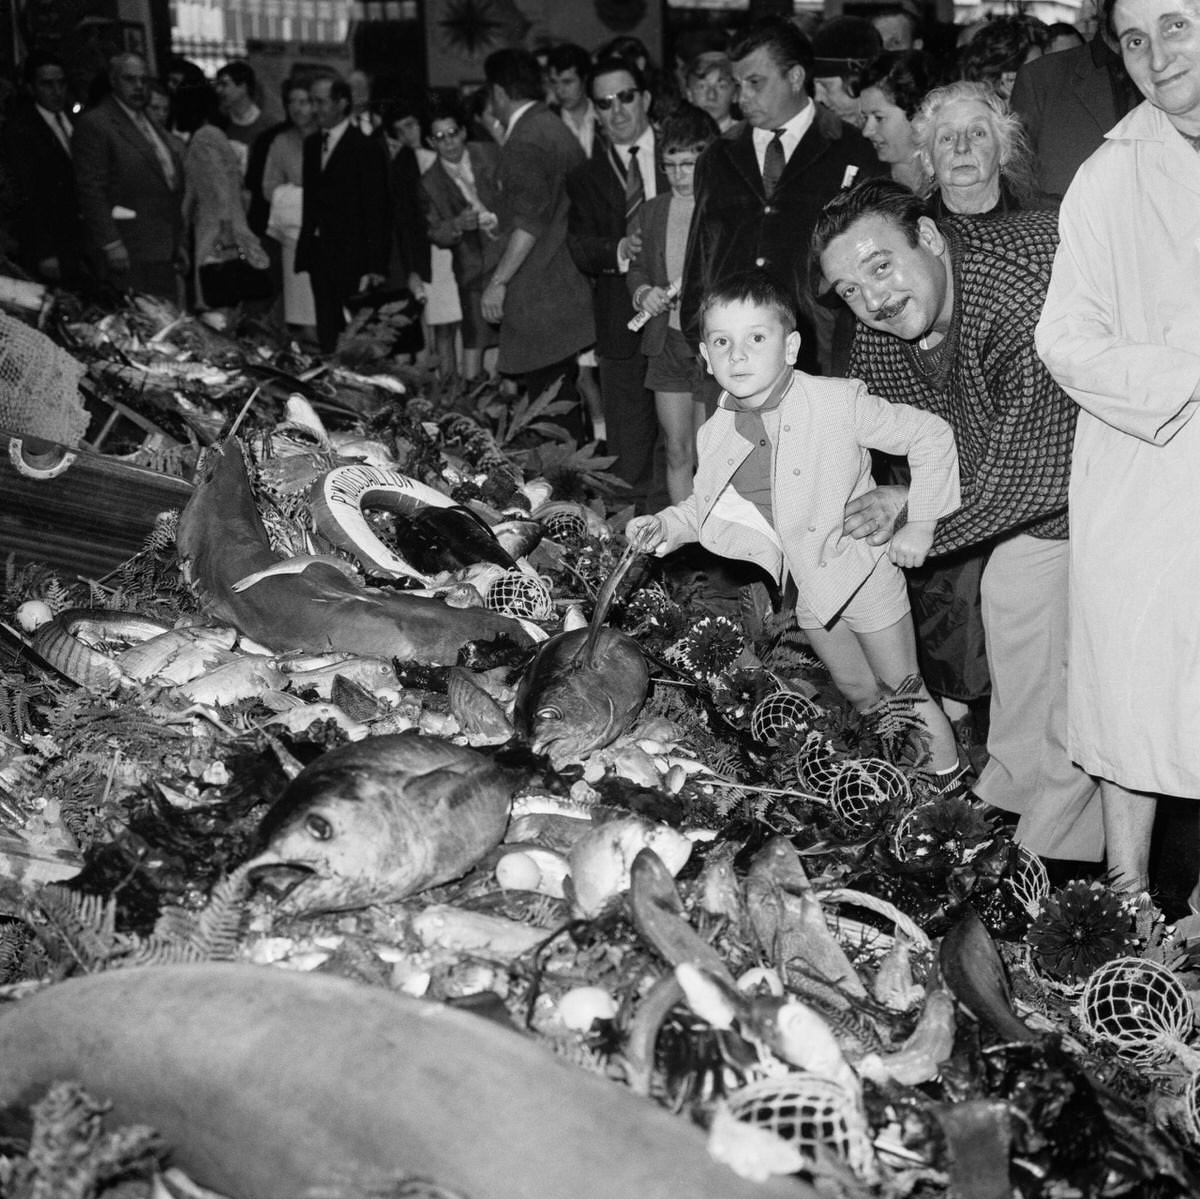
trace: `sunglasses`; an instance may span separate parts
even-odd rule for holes
[[[640,93],[636,88],[627,88],[607,96],[594,98],[594,105],[601,111],[608,111],[617,100],[624,106],[630,106]]]
[[[431,139],[436,142],[447,141],[461,136],[463,131],[459,127],[452,130],[444,130],[430,135]]]

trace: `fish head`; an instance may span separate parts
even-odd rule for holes
[[[388,849],[394,839],[385,808],[353,785],[352,779],[339,782],[319,776],[307,781],[302,773],[293,782],[267,814],[259,831],[262,852],[254,861],[252,876],[277,893],[281,909],[292,913],[346,910],[364,906],[385,897],[390,871]]]
[[[555,768],[581,761],[594,751],[611,743],[631,725],[645,698],[649,677],[644,657],[631,638],[611,629],[602,630],[593,657],[586,662],[582,657],[588,630],[583,629],[557,635],[542,645],[530,669],[522,679],[517,698],[517,715],[523,732],[534,752],[547,754]]]

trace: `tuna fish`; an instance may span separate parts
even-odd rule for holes
[[[649,670],[638,644],[628,635],[603,625],[616,589],[637,553],[629,548],[602,588],[588,628],[559,633],[540,645],[519,686],[516,702],[516,726],[536,753],[547,753],[556,768],[580,760],[613,742],[632,725],[646,697],[649,683]]]
[[[290,911],[337,911],[403,898],[462,875],[501,842],[519,775],[473,750],[414,731],[374,737],[328,751],[294,778],[267,814],[259,830],[265,851],[254,860],[256,878],[287,877],[291,884],[280,903]]]

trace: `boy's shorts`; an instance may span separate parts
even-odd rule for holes
[[[890,627],[911,611],[904,572],[888,560],[885,552],[877,561],[875,567],[842,608],[831,620],[823,624],[804,603],[802,598],[797,598],[796,617],[799,626],[804,629],[823,627],[828,630],[841,622],[854,633],[874,633]]]
[[[645,386],[649,390],[663,392],[692,393],[703,373],[701,361],[679,330],[668,327],[662,352],[647,359]]]

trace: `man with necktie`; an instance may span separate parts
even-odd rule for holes
[[[178,302],[180,295],[179,273],[186,261],[182,245],[182,218],[183,168],[178,155],[145,114],[148,95],[146,62],[138,55],[125,53],[111,59],[109,73],[112,93],[78,118],[72,139],[72,155],[86,251],[99,278],[120,290],[131,288]]]
[[[75,285],[80,277],[81,229],[71,156],[72,125],[66,114],[68,92],[63,62],[48,53],[33,53],[25,63],[24,76],[29,96],[4,128],[3,153],[12,170],[18,195],[15,229],[18,241],[18,261],[33,274],[47,283]]]
[[[567,185],[571,203],[568,219],[568,245],[577,267],[593,281],[593,306],[596,329],[596,350],[609,453],[617,456],[613,471],[631,486],[625,498],[643,512],[651,500],[654,452],[658,428],[652,394],[645,389],[645,359],[641,349],[641,334],[627,328],[634,311],[625,277],[641,246],[640,205],[670,188],[658,162],[655,135],[649,123],[650,95],[636,66],[620,58],[609,58],[594,65],[589,77],[590,94],[606,136],[595,140],[591,157],[568,175]]]
[[[302,163],[303,215],[295,262],[296,271],[308,271],[312,282],[319,346],[323,353],[333,352],[345,323],[344,305],[352,295],[370,290],[384,282],[388,268],[390,244],[389,207],[386,151],[380,141],[368,138],[351,123],[351,90],[345,78],[323,75],[312,82],[310,94],[319,129],[305,138]]]
[[[697,315],[700,297],[724,276],[756,267],[768,272],[788,291],[798,309],[801,346],[796,366],[812,373],[831,373],[834,356],[832,315],[811,302],[806,247],[824,202],[858,179],[883,172],[873,149],[860,133],[811,99],[813,56],[810,40],[787,18],[770,16],[755,24],[729,50],[744,122],[728,130],[701,155],[695,170],[695,208],[685,265],[681,304],[682,329],[694,345],[699,343]]]

